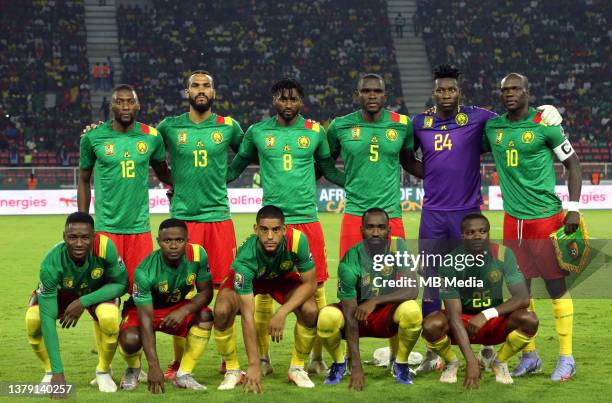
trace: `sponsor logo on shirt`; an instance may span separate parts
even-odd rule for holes
[[[522,142],[526,144],[533,142],[534,136],[533,132],[529,131],[527,131],[522,133]]]
[[[196,274],[194,273],[190,273],[187,277],[186,281],[187,285],[191,285],[195,282],[196,276]]]
[[[456,123],[460,126],[464,126],[468,123],[469,119],[466,113],[458,113],[455,118]]]
[[[501,144],[503,136],[503,132],[502,131],[498,131],[497,134],[496,140],[496,144]]]
[[[73,278],[69,277],[63,280],[63,284],[64,288],[69,288],[69,289],[73,288],[74,284],[74,282]]]
[[[222,143],[224,138],[222,133],[218,131],[216,131],[211,134],[212,141],[216,144],[218,144]]]
[[[371,143],[378,143],[378,140],[376,136],[374,136],[373,138],[372,136]]]
[[[169,286],[167,281],[163,281],[158,284],[158,289],[160,293],[168,293]]]
[[[95,279],[99,279],[103,274],[104,270],[101,268],[98,267],[93,270],[92,270],[91,274],[91,278],[95,280]]]
[[[241,290],[243,288],[244,284],[244,279],[243,275],[239,273],[235,273],[234,278],[234,288],[237,289]]]
[[[147,152],[148,148],[147,144],[143,141],[139,141],[136,146],[137,150],[140,154],[144,154]]]
[[[289,152],[291,150],[289,145],[287,143],[284,148],[285,153],[286,152]]]
[[[424,121],[423,128],[432,128],[433,124],[433,117],[431,116],[425,116]]]
[[[178,144],[186,144],[187,142],[187,133],[186,131],[182,131],[178,133]]]
[[[199,148],[203,148],[205,147],[204,143],[200,140],[198,140],[196,144],[196,147]]]
[[[265,147],[268,148],[273,148],[275,145],[275,137],[271,135],[265,137]]]
[[[306,136],[300,136],[298,139],[298,147],[304,149],[309,147],[310,145],[310,139]]]
[[[389,141],[393,141],[397,140],[398,136],[398,134],[396,130],[394,129],[388,129],[386,132],[386,137]]]
[[[104,143],[104,152],[106,156],[110,156],[114,155],[114,145],[111,143]]]
[[[131,158],[131,153],[130,155],[129,151],[125,151],[124,154],[124,158]]]
[[[356,126],[352,128],[351,135],[351,139],[354,140],[359,140],[360,138],[360,127],[358,126]]]
[[[515,148],[515,144],[514,141],[510,140],[512,141],[509,141],[508,146],[509,147],[513,148],[514,146]]]

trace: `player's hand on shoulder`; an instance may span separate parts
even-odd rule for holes
[[[480,367],[478,361],[474,359],[466,363],[466,367],[464,383],[463,384],[466,389],[479,389],[479,382],[481,373],[480,372]]]
[[[261,371],[259,365],[249,365],[249,366],[246,372],[243,386],[243,390],[246,394],[251,391],[256,394],[263,393],[263,386],[261,383]]]
[[[552,105],[541,105],[536,109],[541,112],[541,116],[542,122],[548,126],[557,126],[561,124],[563,120],[562,116],[556,107]]]
[[[349,390],[362,391],[365,386],[365,378],[362,366],[359,366],[352,368],[351,373],[350,381],[348,386]]]
[[[88,125],[82,130],[81,137],[83,137],[90,131],[96,128],[104,123],[103,121],[99,121],[96,123],[91,123]]]
[[[165,388],[164,381],[165,383],[164,375],[160,367],[158,366],[149,366],[148,381],[148,390],[153,394],[158,394],[165,393]]]
[[[578,228],[580,221],[580,213],[576,211],[568,211],[565,217],[564,221],[565,233],[567,234],[571,234],[575,232]]]

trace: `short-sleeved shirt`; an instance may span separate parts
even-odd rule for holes
[[[520,121],[509,121],[507,113],[490,120],[486,123],[485,130],[484,146],[491,151],[494,157],[502,193],[504,210],[510,215],[519,219],[533,219],[549,217],[558,213],[561,209],[561,202],[555,191],[556,177],[554,169],[553,149],[565,141],[566,137],[561,126],[546,126],[536,119],[537,110],[530,108],[527,117]]]
[[[346,192],[345,213],[361,216],[367,209],[375,207],[383,208],[391,218],[401,217],[400,162],[399,156],[401,150],[413,151],[413,124],[407,116],[383,109],[379,122],[366,122],[362,117],[360,110],[342,117],[335,118],[328,128],[328,139],[331,153],[334,157],[340,154],[344,162],[344,167],[346,178],[345,188]]]
[[[415,268],[408,266],[385,266],[380,270],[375,270],[373,259],[368,253],[363,241],[357,244],[348,250],[340,263],[338,270],[338,287],[337,296],[340,301],[357,299],[358,304],[377,296],[395,292],[400,288],[394,287],[388,287],[388,280],[398,280],[405,274]],[[391,237],[388,249],[388,253],[394,254],[396,251],[401,253],[409,251],[404,240],[398,237]]]
[[[414,116],[413,121],[415,133],[415,149],[421,148],[423,155],[423,163],[424,173],[423,184],[424,190],[423,209],[442,211],[456,211],[477,208],[482,204],[481,189],[480,160],[482,145],[482,138],[486,122],[497,115],[493,112],[474,106],[460,106],[459,111],[456,115],[447,119],[440,119],[437,114],[429,115],[423,113]]]
[[[172,267],[164,261],[161,250],[154,251],[141,262],[136,269],[134,276],[134,285],[132,293],[132,297],[136,306],[151,305],[155,308],[161,308],[174,305],[184,300],[187,294],[193,290],[197,282],[211,281],[211,275],[209,270],[207,254],[201,246],[194,244],[187,244],[185,253],[178,267]]]
[[[157,127],[169,152],[172,171],[174,193],[170,209],[171,216],[185,221],[210,222],[222,221],[230,219],[230,212],[226,181],[228,151],[230,147],[237,152],[243,137],[243,131],[235,120],[212,113],[207,120],[195,124],[189,117],[189,113],[178,116],[166,118]]]
[[[64,293],[70,293],[80,298],[83,305],[87,306],[92,305],[87,296],[109,282],[120,283],[125,283],[125,290],[128,285],[128,276],[124,265],[111,239],[104,235],[96,234],[92,251],[80,267],[70,258],[66,242],[60,242],[49,251],[41,264],[39,286],[37,292],[41,297],[56,297],[60,290]]]
[[[454,258],[455,265],[444,265],[439,270],[440,277],[455,281],[455,283],[443,283],[440,292],[441,299],[461,299],[462,312],[468,314],[476,314],[486,309],[503,304],[503,282],[508,287],[524,281],[524,277],[520,272],[514,255],[511,249],[498,244],[490,244],[489,251],[480,262],[474,258],[469,266],[461,263],[465,261],[466,251],[463,246],[456,248],[451,254]],[[468,282],[462,284],[457,281],[465,281],[472,278],[474,282],[472,287]],[[477,279],[483,282],[481,287],[477,286]],[[460,259],[455,256],[465,256]]]
[[[253,125],[247,130],[240,148],[239,154],[244,158],[253,160],[258,156],[261,170],[263,194],[263,205],[275,205],[283,211],[286,223],[290,224],[305,223],[318,221],[316,191],[315,161],[329,157],[330,153],[324,128],[318,123],[298,116],[295,123],[289,127],[285,127],[279,124],[276,116]]]
[[[112,129],[112,121],[108,121],[92,130],[81,138],[79,167],[83,169],[93,169],[95,195],[96,230],[119,234],[136,234],[150,231],[148,182],[150,163],[165,161],[165,149],[162,138],[157,133],[157,129],[135,121],[133,129],[126,133],[121,133]]]
[[[251,235],[239,248],[235,259],[231,266],[234,273],[234,289],[240,295],[253,294],[253,280],[272,280],[276,278],[281,278],[286,274],[292,272],[304,273],[313,269],[314,265],[307,238],[301,231],[289,228],[275,254],[269,255],[265,252],[256,234]]]

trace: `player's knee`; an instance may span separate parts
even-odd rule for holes
[[[448,332],[448,322],[445,315],[439,311],[429,315],[423,320],[422,324],[423,330],[422,334],[424,338],[428,341],[433,342],[440,339],[445,334]]]
[[[222,330],[226,329],[231,324],[233,311],[231,304],[222,301],[218,301],[214,309],[214,326],[219,329]]]
[[[195,325],[202,329],[207,330],[208,330],[212,329],[213,325],[213,312],[208,309],[203,309],[196,315],[195,320]]]
[[[138,327],[131,327],[124,330],[120,333],[119,339],[119,343],[123,351],[128,354],[134,354],[140,350],[141,346],[140,332]]]
[[[26,330],[28,338],[35,338],[40,337],[41,333],[40,318],[39,307],[38,305],[32,306],[27,309],[25,318],[26,324]]]
[[[409,300],[411,301],[406,301],[399,305],[396,310],[394,316],[394,321],[402,328],[411,328],[420,327],[422,323],[422,315],[421,310],[415,300]]]
[[[98,306],[95,311],[101,331],[105,334],[117,334],[119,331],[119,314],[118,307],[113,304],[104,303]]]
[[[330,337],[338,331],[344,326],[344,319],[343,314],[341,310],[333,306],[326,306],[319,312],[317,324],[317,334],[322,338],[326,338]]]
[[[316,327],[319,310],[313,297],[305,302],[302,306],[298,308],[298,318],[302,324],[306,327],[311,328]]]
[[[539,321],[536,314],[533,312],[525,310],[521,310],[517,315],[518,328],[524,333],[528,335],[536,335],[539,325]]]

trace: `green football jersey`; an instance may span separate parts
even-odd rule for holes
[[[209,270],[207,254],[201,246],[194,244],[187,244],[185,253],[179,266],[172,267],[165,263],[161,250],[154,251],[141,262],[136,269],[134,276],[134,282],[132,297],[136,306],[151,305],[155,308],[159,308],[171,306],[185,300],[186,295],[194,289],[196,282],[211,281],[212,277]]]
[[[252,125],[247,131],[238,153],[244,158],[253,161],[258,156],[261,171],[263,194],[263,205],[275,205],[283,211],[286,223],[290,224],[314,222],[318,220],[316,194],[315,159],[330,157],[329,146],[325,138],[325,131],[320,124],[303,118],[300,115],[292,126],[284,127],[278,124],[276,115],[259,123]]]
[[[55,321],[58,317],[58,295],[71,296],[79,299],[84,307],[112,300],[119,297],[125,293],[128,287],[128,274],[112,240],[105,235],[97,234],[94,240],[93,250],[87,257],[83,265],[79,266],[70,258],[66,244],[62,242],[56,245],[49,251],[41,264],[39,285],[37,291],[37,298],[40,309],[40,316],[42,333],[49,356],[53,373],[61,373],[63,370]]]
[[[93,169],[94,179],[94,197],[96,221],[96,230],[119,234],[136,234],[150,231],[149,212],[149,195],[148,190],[149,168],[151,162],[165,162],[165,149],[162,138],[157,133],[156,129],[136,121],[132,130],[125,134],[112,130],[112,121],[108,121],[92,130],[81,138],[79,167],[85,169]]]
[[[400,163],[399,156],[402,149],[412,151],[414,147],[413,124],[407,116],[385,110],[378,122],[367,122],[363,120],[360,110],[345,116],[334,119],[328,128],[328,139],[331,152],[334,157],[340,154],[345,164],[346,184],[345,212],[352,215],[361,216],[367,209],[375,207],[383,208],[391,218],[401,217]]]
[[[234,288],[239,295],[253,294],[253,279],[273,279],[295,271],[302,273],[312,270],[314,266],[307,238],[301,231],[294,229],[288,229],[277,252],[272,256],[268,256],[260,244],[258,237],[253,233],[239,248],[232,266],[234,273]]]
[[[492,152],[499,177],[499,181],[503,197],[504,210],[510,215],[519,219],[533,219],[549,217],[558,213],[562,209],[562,204],[555,191],[556,177],[554,169],[553,150],[566,140],[562,126],[546,126],[535,121],[537,110],[530,108],[528,116],[523,120],[515,122],[508,120],[507,113],[487,121],[483,142],[485,149]]]
[[[166,118],[157,127],[169,152],[174,186],[174,195],[171,202],[170,213],[172,217],[187,221],[208,222],[224,221],[230,219],[230,212],[226,181],[228,151],[230,147],[237,152],[243,137],[243,132],[238,123],[232,119],[214,114],[204,121],[196,124],[189,117],[189,113],[178,116]]]
[[[467,267],[442,266],[439,270],[440,278],[456,281],[454,285],[449,282],[440,288],[440,299],[461,299],[462,312],[468,314],[476,314],[486,309],[503,304],[503,282],[508,287],[524,281],[524,277],[520,272],[514,255],[511,249],[504,246],[492,243],[488,252],[484,257],[484,264],[480,265],[477,262]],[[465,281],[471,278],[482,281],[482,287],[469,287],[467,282],[463,285],[458,281]],[[462,245],[450,253],[454,256],[465,256],[466,250]],[[458,258],[454,258],[455,263],[459,262]]]
[[[396,291],[400,288],[386,286],[388,280],[397,280],[405,274],[411,271],[411,267],[397,266],[384,266],[381,271],[374,270],[372,257],[368,254],[362,241],[357,244],[348,250],[339,265],[338,270],[338,287],[337,296],[340,301],[356,299],[359,304],[380,295],[385,295]],[[388,252],[391,253],[408,251],[407,246],[404,240],[398,237],[392,237],[389,245]]]

